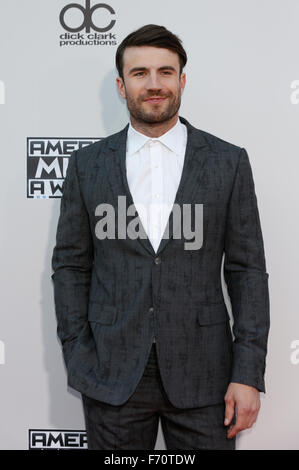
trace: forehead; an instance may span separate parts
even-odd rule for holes
[[[123,57],[123,69],[124,73],[128,72],[130,68],[135,67],[158,68],[164,66],[170,66],[175,67],[178,71],[180,66],[178,54],[168,49],[149,46],[132,46],[125,49]]]

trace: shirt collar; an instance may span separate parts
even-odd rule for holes
[[[154,141],[158,140],[176,154],[180,154],[184,144],[184,136],[185,138],[184,126],[178,117],[177,123],[168,131],[159,137],[157,138],[151,138],[141,133],[134,129],[130,121],[127,137],[127,154],[132,155],[138,151],[150,140]]]

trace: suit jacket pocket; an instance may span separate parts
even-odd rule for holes
[[[226,306],[224,302],[218,303],[200,304],[198,308],[198,313],[197,320],[200,326],[212,325],[222,323],[229,321],[229,317]]]
[[[116,307],[111,305],[103,304],[96,302],[90,301],[89,305],[88,314],[88,321],[93,322],[99,323],[105,325],[112,325],[115,323],[117,315],[117,311]]]

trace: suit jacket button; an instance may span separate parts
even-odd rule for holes
[[[155,264],[157,264],[157,265],[161,263],[161,258],[160,257],[156,257],[154,260]]]
[[[154,307],[150,307],[149,309],[149,313],[153,313],[154,309]]]

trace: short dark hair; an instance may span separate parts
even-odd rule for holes
[[[163,26],[148,24],[129,34],[120,44],[117,49],[115,58],[116,66],[120,77],[123,79],[123,58],[124,52],[127,47],[140,46],[149,46],[168,49],[178,54],[180,65],[180,75],[187,61],[187,55],[182,45],[182,42],[179,37],[168,30]]]

